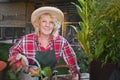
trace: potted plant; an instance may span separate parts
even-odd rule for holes
[[[77,38],[83,49],[85,54],[88,56],[89,62],[92,65],[92,64],[96,65],[97,63],[94,64],[94,60],[96,62],[99,62],[99,66],[101,65],[100,69],[100,71],[104,71],[104,69],[102,69],[101,68],[104,68],[105,65],[108,64],[114,63],[116,65],[112,67],[115,68],[116,66],[120,61],[120,35],[119,37],[120,29],[120,9],[120,4],[119,2],[120,0],[85,0],[78,0],[78,3],[80,4],[74,3],[73,3],[76,7],[79,15],[82,20],[79,24],[81,28],[81,30],[79,30],[74,27],[72,27],[76,30],[77,34]],[[99,78],[99,77],[100,73],[96,78],[96,80],[101,80],[99,79],[104,80],[102,75],[101,78]],[[96,68],[96,66],[94,66],[92,67]],[[109,72],[109,76],[111,75]],[[92,77],[92,75],[90,74],[91,76],[89,77]],[[95,79],[90,78],[93,80]],[[99,71],[98,68],[97,71]],[[106,80],[108,80],[107,77]],[[107,75],[106,73],[105,75]]]

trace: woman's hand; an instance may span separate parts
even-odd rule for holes
[[[28,64],[27,66],[28,62],[27,64],[26,59],[23,58],[25,57],[20,57],[19,59],[15,58],[19,55],[17,55],[9,57],[8,62],[9,60],[10,64],[12,67],[11,66],[11,71],[16,72],[14,73],[18,72],[23,68],[24,68],[26,72],[28,68]],[[23,56],[23,55],[22,54],[22,56]]]
[[[72,80],[79,80],[78,74],[73,73],[72,76]]]
[[[11,55],[8,59],[8,63],[9,61],[11,66],[12,65],[18,62],[16,59],[16,55],[12,56]],[[20,65],[21,65],[21,64],[20,63]]]
[[[21,65],[22,65],[21,61],[20,60],[16,60],[16,55],[12,56],[11,55],[8,59],[8,61],[11,67],[10,72],[15,72],[15,73],[19,71],[22,67]]]

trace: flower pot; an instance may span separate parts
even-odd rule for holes
[[[89,77],[89,73],[81,73],[81,77],[80,80],[90,80]]]
[[[90,80],[110,80],[110,78],[113,72],[116,68],[116,64],[110,63],[108,63],[102,66],[102,63],[99,61],[93,60],[90,64]]]

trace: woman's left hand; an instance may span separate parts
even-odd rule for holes
[[[72,74],[72,80],[79,80],[78,74]]]

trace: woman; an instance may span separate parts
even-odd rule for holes
[[[78,80],[77,77],[77,73],[79,70],[78,68],[75,54],[72,48],[68,42],[65,38],[59,35],[58,36],[59,29],[61,26],[64,20],[64,16],[62,11],[55,7],[40,7],[33,12],[31,16],[31,22],[35,30],[35,33],[28,34],[22,37],[10,50],[10,58],[7,60],[9,60],[11,65],[14,64],[19,67],[21,64],[23,68],[24,67],[26,72],[30,72],[33,76],[39,73],[38,69],[34,69],[25,63],[24,59],[16,60],[16,56],[17,58],[18,54],[20,54],[24,55],[26,57],[31,57],[37,59],[41,66],[43,68],[47,66],[50,66],[51,68],[55,67],[55,66],[59,61],[61,56],[62,57],[63,57],[67,65],[71,67],[70,68],[72,72],[72,80]],[[36,64],[35,63],[33,60],[29,59],[28,61],[30,65]]]

